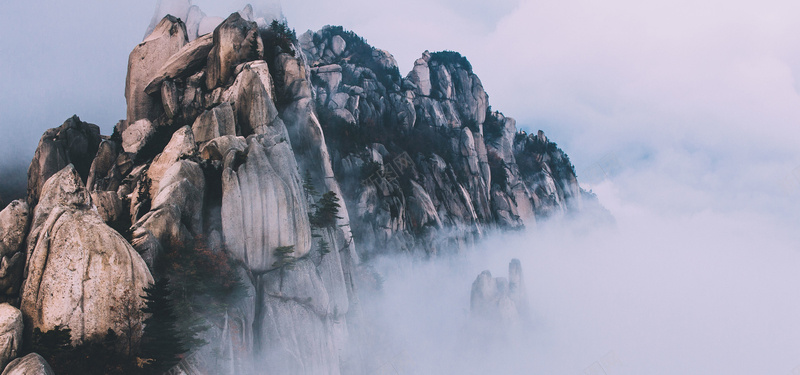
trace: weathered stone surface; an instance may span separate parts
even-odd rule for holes
[[[232,152],[227,155],[224,162],[223,177],[222,218],[223,232],[227,249],[255,272],[270,270],[278,259],[275,253],[276,248],[282,246],[294,246],[294,256],[301,257],[310,251],[310,230],[307,212],[307,205],[301,185],[295,158],[287,140],[276,143],[272,140],[263,136],[257,136],[248,138],[248,146],[245,152]]]
[[[7,367],[3,370],[2,375],[55,375],[52,369],[42,356],[36,353],[31,353],[21,358],[18,358],[10,362]]]
[[[79,343],[91,337],[103,336],[109,329],[121,330],[112,312],[119,309],[124,293],[136,295],[153,280],[149,270],[140,256],[118,233],[106,225],[97,213],[92,210],[88,194],[73,167],[68,166],[48,180],[44,187],[42,198],[34,213],[34,227],[30,235],[25,270],[26,276],[21,293],[21,310],[28,326],[46,331],[59,326],[71,328],[73,343]]]
[[[20,200],[16,200],[11,202],[7,207],[0,212],[0,299],[4,301],[12,300],[17,297],[22,281],[25,254],[23,245],[29,226],[31,216],[27,202]]]
[[[416,86],[415,94],[425,96],[430,96],[432,87],[431,86],[430,70],[428,65],[428,61],[430,58],[430,53],[425,50],[421,58],[417,59],[414,64],[413,70],[409,73],[408,77]]]
[[[260,314],[256,318],[256,334],[270,340],[265,340],[260,348],[264,354],[260,364],[267,372],[296,375],[307,374],[340,374],[339,353],[332,334],[333,327],[331,305],[323,283],[309,259],[303,259],[296,262],[295,266],[292,270],[273,271],[259,278],[259,292],[261,296]]]
[[[207,34],[187,44],[176,53],[170,57],[160,69],[155,74],[152,80],[150,80],[145,88],[145,92],[152,95],[157,92],[164,81],[187,77],[203,67],[213,46],[213,35]]]
[[[263,45],[256,23],[243,19],[239,13],[233,13],[213,31],[213,46],[208,56],[206,76],[206,87],[210,90],[226,84],[231,76],[236,65],[248,60],[259,60],[263,55]]]
[[[222,100],[232,103],[235,109],[236,122],[239,135],[248,136],[252,134],[265,134],[272,136],[285,137],[285,127],[278,116],[278,112],[273,101],[271,76],[267,64],[262,61],[247,62],[241,66],[241,70],[232,86],[223,93]]]
[[[145,87],[157,76],[159,71],[172,56],[180,51],[188,41],[184,22],[173,16],[166,16],[158,24],[153,31],[144,41],[134,48],[129,57],[125,94],[127,101],[127,123],[132,124],[141,119],[155,119],[162,111],[161,103],[155,100],[145,92]]]
[[[236,127],[233,109],[229,102],[224,102],[210,110],[205,111],[202,115],[197,118],[192,126],[195,142],[205,142],[223,136],[236,136]]]
[[[184,126],[176,131],[172,136],[164,151],[155,157],[148,170],[147,174],[151,181],[150,192],[150,197],[155,197],[158,193],[160,188],[159,184],[162,177],[167,170],[180,159],[192,155],[196,152],[196,148],[194,136],[192,130],[189,126]]]
[[[334,54],[334,55],[338,56],[342,54],[345,50],[347,45],[346,44],[345,40],[340,36],[336,35],[332,37],[331,42],[331,49]]]
[[[161,93],[163,110],[166,115],[168,119],[174,119],[178,114],[179,109],[178,106],[178,94],[176,86],[174,82],[170,81],[165,81],[161,86]]]
[[[90,168],[86,186],[89,191],[101,191],[106,190],[113,191],[117,190],[121,181],[123,171],[120,171],[117,164],[119,158],[118,145],[114,142],[105,140],[100,143],[98,150]]]
[[[179,244],[186,244],[189,240],[202,233],[202,214],[205,186],[205,178],[201,169],[196,162],[185,160],[179,160],[172,164],[165,172],[160,180],[158,192],[153,196],[151,211],[144,215],[132,226],[133,236],[132,244],[143,257],[147,264],[152,267],[166,247]]]
[[[68,165],[72,163],[84,181],[88,176],[92,161],[97,152],[100,141],[100,131],[97,125],[82,122],[76,115],[65,121],[60,127],[47,130],[41,138],[28,171],[28,199],[30,203],[36,203],[42,188],[48,178]]]
[[[23,325],[22,313],[16,308],[7,303],[2,303],[0,306],[0,368],[4,368],[12,359],[16,358],[22,345]]]
[[[124,212],[122,202],[119,198],[116,191],[96,191],[91,193],[91,200],[95,209],[105,223],[110,223],[118,220]]]
[[[223,160],[229,151],[236,150],[241,152],[244,151],[247,146],[247,142],[244,137],[240,137],[229,135],[213,139],[202,145],[200,149],[200,157],[207,160]]]
[[[155,132],[155,129],[152,123],[147,119],[140,119],[126,127],[122,134],[122,146],[125,152],[136,154],[143,148]]]

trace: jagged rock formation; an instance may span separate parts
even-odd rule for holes
[[[299,42],[310,67],[316,106],[331,148],[336,177],[345,188],[345,198],[352,203],[353,229],[365,249],[423,249],[430,253],[472,241],[490,227],[517,228],[541,218],[580,209],[582,199],[573,168],[565,154],[542,134],[532,135],[517,131],[514,120],[490,109],[487,95],[468,61],[456,52],[424,53],[406,78],[401,76],[391,55],[368,45],[359,37],[338,27],[327,27],[315,33],[309,31],[301,36]],[[454,229],[452,238],[437,239],[430,234],[444,228]]]
[[[472,284],[470,308],[472,318],[495,323],[506,326],[517,326],[529,317],[529,307],[520,260],[514,259],[510,262],[508,278],[493,278],[489,271],[483,271]]]
[[[47,362],[37,353],[32,353],[23,357],[15,359],[8,364],[3,371],[1,375],[54,375],[53,371]]]
[[[304,34],[297,40],[293,31],[278,23],[269,25],[248,7],[221,21],[207,17],[189,1],[160,3],[146,39],[131,51],[126,82],[127,114],[110,137],[100,136],[98,128],[73,117],[59,128],[46,131],[29,170],[28,203],[16,202],[0,213],[0,295],[9,302],[19,298],[27,329],[48,330],[60,325],[71,328],[74,342],[82,342],[117,327],[109,313],[126,291],[136,294],[160,272],[164,255],[192,241],[204,241],[210,250],[233,258],[249,296],[228,306],[224,315],[210,317],[205,347],[192,348],[197,359],[224,352],[224,361],[180,365],[188,371],[234,374],[252,371],[287,374],[337,374],[359,370],[349,342],[362,336],[358,280],[364,280],[360,257],[411,249],[429,254],[470,244],[491,228],[520,228],[547,217],[580,210],[583,196],[568,157],[542,134],[518,133],[514,120],[492,110],[481,82],[466,59],[454,52],[424,53],[407,76],[403,78],[392,55],[367,45],[362,38],[335,26]],[[516,313],[525,308],[520,263],[512,262],[509,283],[482,274],[473,290],[473,313],[496,310],[504,317],[511,302]],[[328,209],[340,198],[338,211],[321,220],[322,194],[326,193]]]
[[[20,311],[6,302],[0,305],[0,368],[4,368],[11,360],[17,357],[18,352],[21,348],[23,332],[23,319]]]

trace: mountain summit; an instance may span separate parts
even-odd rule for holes
[[[185,373],[241,374],[246,373],[305,374],[371,373],[355,344],[371,334],[360,303],[365,290],[378,289],[379,279],[368,268],[370,258],[403,252],[426,256],[461,250],[495,229],[520,229],[544,219],[579,212],[595,198],[581,189],[568,156],[540,131],[533,135],[517,129],[515,120],[491,109],[488,95],[468,60],[455,51],[424,52],[407,75],[401,74],[391,53],[372,47],[354,33],[333,25],[298,35],[283,22],[256,19],[251,8],[233,14],[203,35],[210,21],[187,8],[185,14],[163,16],[130,55],[126,81],[127,115],[108,137],[75,116],[43,135],[29,170],[27,201],[15,201],[0,213],[1,298],[22,311],[25,340],[50,332],[67,332],[69,344],[89,351],[92,343],[115,339],[119,353],[139,353],[139,367],[174,365]],[[162,346],[142,324],[144,304],[151,327],[158,318],[157,299],[169,294],[179,323],[191,334],[182,338],[184,357],[163,359],[151,349]],[[77,371],[54,352],[42,354],[59,374]],[[14,345],[8,360],[26,351]],[[37,355],[30,366],[47,367]]]

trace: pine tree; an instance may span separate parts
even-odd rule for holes
[[[296,258],[293,254],[294,252],[294,245],[289,246],[283,246],[279,247],[275,250],[278,260],[271,265],[275,268],[288,269],[293,269]]]
[[[179,355],[185,353],[187,349],[177,328],[178,323],[173,304],[170,299],[169,280],[166,278],[162,278],[144,289],[145,307],[141,310],[149,315],[144,322],[144,330],[142,339],[144,356],[152,360],[150,367],[153,371],[161,372],[169,369],[179,361]]]
[[[332,228],[336,226],[336,220],[342,218],[338,215],[340,206],[339,199],[335,192],[329,190],[327,193],[323,194],[317,204],[316,211],[313,217],[312,225],[316,226],[318,228]]]
[[[322,256],[326,255],[327,254],[331,252],[330,247],[328,242],[323,238],[321,238],[319,242],[319,251]]]

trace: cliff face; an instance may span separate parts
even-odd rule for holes
[[[21,302],[26,328],[50,329],[59,324],[72,329],[74,342],[90,339],[107,328],[115,329],[114,321],[99,311],[121,307],[118,296],[163,276],[163,262],[176,245],[201,240],[206,247],[235,259],[249,296],[227,307],[223,319],[209,318],[208,345],[192,349],[206,358],[224,352],[223,359],[197,366],[216,374],[239,374],[258,368],[259,372],[289,374],[335,374],[361,371],[347,341],[362,334],[358,290],[363,256],[412,250],[427,254],[462,248],[493,228],[518,229],[544,218],[581,210],[582,194],[568,157],[543,135],[517,131],[515,121],[491,109],[487,93],[467,60],[455,52],[424,53],[407,76],[402,77],[392,56],[337,26],[296,36],[282,24],[255,23],[251,11],[232,14],[207,35],[198,34],[198,26],[168,15],[150,27],[153,31],[131,52],[126,87],[128,112],[109,138],[76,117],[45,133],[29,170],[29,200],[12,204],[0,214],[3,259],[2,300]],[[326,213],[339,198],[339,210]],[[55,301],[51,295],[62,295],[70,301]]]
[[[541,132],[530,135],[516,129],[515,120],[491,109],[488,96],[467,59],[455,52],[423,53],[407,76],[402,78],[392,55],[368,45],[358,36],[339,27],[327,27],[315,33],[306,32],[298,40],[310,69],[314,100],[330,149],[336,178],[344,188],[354,233],[363,252],[419,249],[431,253],[473,241],[489,228],[519,228],[525,225],[535,225],[536,220],[581,209],[582,198],[574,171],[567,156]]]

